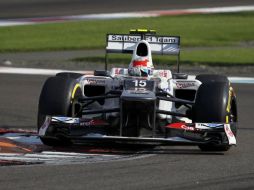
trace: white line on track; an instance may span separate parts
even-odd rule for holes
[[[250,77],[229,77],[229,80],[233,83],[248,84],[254,84],[254,78]]]
[[[254,5],[250,5],[248,6],[243,6],[223,7],[205,8],[187,9],[165,10],[158,10],[144,11],[136,12],[114,13],[96,14],[74,15],[68,16],[50,17],[36,18],[14,19],[10,19],[0,20],[0,27],[3,26],[27,25],[34,24],[56,22],[74,21],[77,20],[102,20],[111,19],[132,18],[152,17],[156,17],[164,15],[173,15],[194,14],[202,14],[223,13],[237,12],[250,11],[254,11]]]
[[[47,69],[31,68],[22,68],[6,67],[0,67],[0,73],[5,74],[16,74],[33,75],[54,75],[61,72],[76,72],[86,74],[90,74],[93,72],[85,71],[75,71],[61,70]]]
[[[91,74],[94,72],[92,71],[78,71],[62,70],[46,69],[28,68],[23,68],[5,67],[0,67],[0,74],[13,74],[32,75],[44,75],[51,76],[61,72],[74,72],[86,74]],[[229,79],[232,83],[249,84],[254,84],[254,77],[229,77]],[[195,77],[194,75],[190,75],[189,77],[190,79],[194,79]]]

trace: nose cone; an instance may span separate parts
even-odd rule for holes
[[[138,42],[136,46],[134,51],[133,52],[132,59],[130,65],[130,67],[144,67],[153,68],[152,58],[151,54],[151,50],[150,46],[148,42],[144,40]]]

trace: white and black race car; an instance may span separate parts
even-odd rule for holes
[[[227,76],[206,74],[199,75],[194,78],[179,72],[180,36],[164,36],[156,35],[155,31],[149,30],[131,30],[130,34],[107,34],[107,41],[106,54],[111,53],[131,53],[132,57],[129,68],[113,68],[107,72],[107,55],[105,63],[105,71],[96,71],[91,75],[85,75],[78,73],[59,73],[55,76],[47,79],[41,91],[38,110],[38,133],[43,143],[49,146],[86,143],[125,143],[163,145],[198,145],[202,151],[227,151],[232,145],[236,145],[237,119],[237,110],[236,97]],[[152,54],[173,55],[177,57],[178,72],[174,73],[169,70],[155,70],[152,61]]]

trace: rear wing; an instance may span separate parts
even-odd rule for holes
[[[150,44],[151,50],[153,54],[166,55],[176,55],[180,54],[180,37],[178,36],[166,36],[150,35],[148,34],[144,36],[144,39]],[[135,47],[136,43],[142,40],[142,36],[141,35],[133,34],[107,34],[107,41],[106,52],[109,53],[132,53]]]
[[[170,55],[177,56],[177,63],[178,73],[179,71],[180,49],[180,37],[178,36],[168,36],[156,35],[155,31],[154,30],[138,29],[136,30],[132,30],[131,29],[130,34],[107,34],[106,37],[106,45],[105,66],[105,70],[107,70],[108,54],[109,53],[127,53],[132,54],[135,49],[136,43],[142,40],[146,40],[150,45],[151,50],[152,54],[163,55]]]

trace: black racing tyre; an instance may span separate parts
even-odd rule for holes
[[[202,83],[213,82],[224,82],[228,83],[229,81],[227,77],[223,75],[209,74],[201,74],[196,76],[196,80],[198,80],[202,82]]]
[[[56,76],[55,77],[51,77],[47,79],[43,86],[40,96],[39,100],[38,113],[37,123],[38,131],[45,121],[46,115],[58,116],[71,116],[71,112],[72,102],[73,99],[79,96],[82,96],[82,92],[79,84],[75,79],[71,78],[68,78]],[[42,142],[47,145],[52,146],[61,145],[65,145],[69,143],[67,141],[63,141],[63,139],[57,139],[53,138],[41,137]]]
[[[70,72],[60,72],[62,73],[57,73],[56,76],[67,78],[71,78],[75,79],[79,78],[85,74]]]
[[[236,98],[233,91],[233,88],[231,87],[227,77],[219,75],[199,75],[196,79],[201,81],[202,83],[197,91],[195,103],[193,107],[193,111],[192,116],[193,122],[210,123],[217,123],[215,122],[222,123],[237,122]],[[224,145],[209,144],[205,145],[200,145],[199,148],[203,151],[226,151],[230,149],[230,145]],[[236,135],[237,128],[236,127],[231,131]]]

